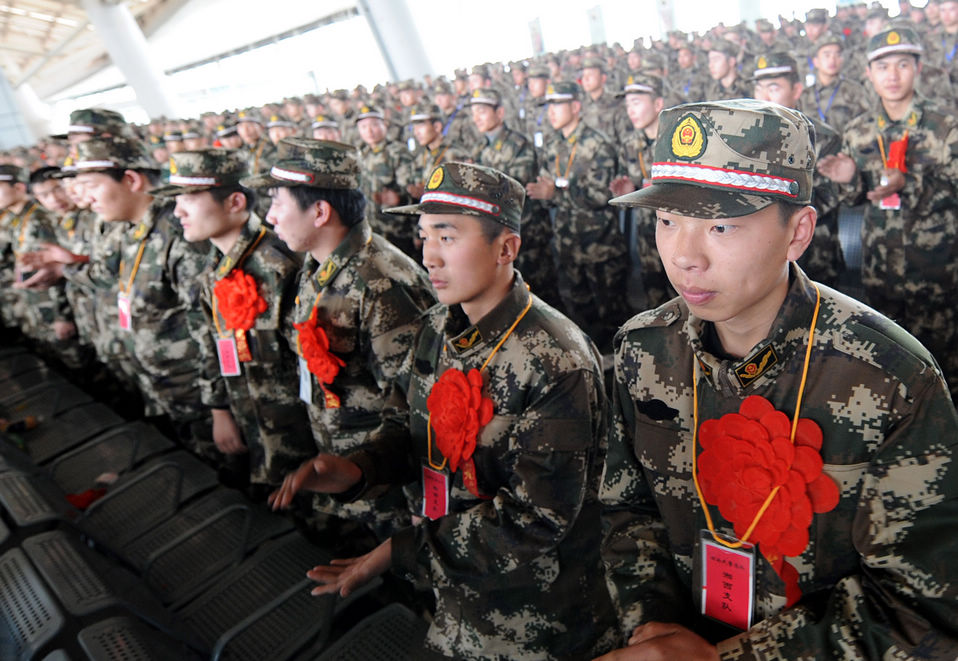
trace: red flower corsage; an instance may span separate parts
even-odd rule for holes
[[[251,276],[240,269],[234,269],[231,273],[214,284],[214,294],[217,300],[217,307],[225,322],[227,329],[244,331],[249,330],[253,327],[256,317],[268,308],[268,303],[259,293],[256,281]]]
[[[318,325],[315,306],[306,322],[294,323],[294,328],[297,330],[301,354],[305,360],[309,371],[316,376],[317,380],[323,384],[331,384],[345,363],[343,360],[331,353],[329,349],[330,345],[328,337],[324,329]]]
[[[823,438],[820,427],[811,419],[799,418],[793,445],[790,440],[791,422],[786,414],[778,410],[764,397],[753,395],[743,400],[738,413],[725,414],[720,420],[707,420],[700,426],[698,437],[703,449],[697,460],[697,474],[703,497],[708,504],[718,506],[720,514],[732,524],[736,535],[742,538],[775,488],[777,492],[754,527],[748,541],[756,544],[786,585],[787,606],[795,603],[801,596],[797,572],[782,556],[798,556],[807,548],[813,513],[829,512],[837,505],[840,495],[838,487],[832,478],[822,472],[823,462],[820,454]]]
[[[493,404],[491,399],[482,396],[483,379],[480,371],[472,368],[466,376],[461,370],[453,368],[445,371],[433,386],[427,399],[427,408],[431,417],[431,425],[435,432],[436,442],[439,449],[448,460],[451,472],[456,472],[461,464],[470,460],[475,449],[479,430],[493,418]]]

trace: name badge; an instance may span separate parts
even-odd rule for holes
[[[216,343],[216,347],[219,361],[220,371],[222,376],[230,377],[239,376],[241,372],[236,342],[234,337],[229,337],[225,338],[217,338]]]
[[[132,325],[131,302],[129,296],[123,293],[118,293],[117,299],[118,322],[120,330],[128,331],[132,331]]]
[[[417,144],[414,136],[407,139],[407,145],[408,151],[413,152],[416,150]]]
[[[701,532],[700,544],[702,557],[701,613],[704,615],[744,631],[751,627],[754,610],[755,556],[755,546],[746,543],[740,548],[729,548],[716,542],[709,531],[705,530]]]
[[[558,188],[563,189],[568,187],[570,183],[569,179],[565,177],[557,177],[555,180],[555,187]]]
[[[541,148],[543,145],[543,135],[541,131],[534,132],[534,144],[537,148]]]
[[[312,396],[312,385],[311,374],[308,369],[307,362],[304,358],[299,357],[299,396],[302,401],[310,405],[313,403]]]
[[[893,194],[880,200],[880,208],[886,210],[901,210],[901,199],[898,193]]]
[[[519,108],[518,113],[519,118],[521,119],[525,119],[526,113],[525,108]]]
[[[432,520],[440,518],[448,513],[449,474],[445,471],[436,470],[424,464],[422,468],[423,500],[422,515]]]
[[[815,86],[816,80],[816,75],[813,73],[808,73],[805,77],[805,88],[811,88]]]

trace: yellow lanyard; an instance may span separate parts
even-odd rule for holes
[[[266,143],[266,139],[262,139],[254,155],[254,160],[252,169],[253,173],[258,172],[258,165],[262,152],[265,147]]]
[[[533,301],[531,293],[525,307],[494,348],[480,368],[480,373],[484,372],[489,363],[498,351],[530,309]],[[427,460],[430,466],[436,470],[443,470],[448,462],[448,458],[444,457],[441,464],[437,465],[433,462],[432,456],[431,420],[432,416],[430,411],[427,423]],[[443,349],[445,353],[445,345]]]
[[[17,255],[22,247],[25,240],[26,230],[28,224],[28,220],[37,207],[35,204],[20,218],[20,229],[18,237],[18,248]]]
[[[638,151],[638,158],[640,169],[643,179],[643,184],[648,177],[648,175],[641,148]]]
[[[435,159],[430,167],[430,172],[436,168],[440,163],[445,154],[448,149],[448,146],[445,146]],[[425,167],[432,152],[427,149],[423,155],[423,167]]]
[[[739,548],[745,544],[781,487],[777,486],[773,488],[739,542],[727,542],[716,533],[710,513],[699,484],[697,470],[696,447],[698,426],[698,398],[697,394],[698,360],[693,357],[693,428],[692,451],[692,465],[693,479],[699,501],[705,515],[709,532],[717,543],[729,548]],[[794,444],[807,377],[814,335],[820,308],[821,297],[819,287],[813,281],[812,284],[816,292],[816,303],[809,331],[809,336],[797,400],[791,427],[790,441]]]
[[[572,138],[573,147],[570,153],[564,173],[560,175],[559,170],[559,155],[556,153],[555,160],[555,169],[557,176],[561,176],[563,178],[568,178],[575,156],[577,147],[577,142],[575,138]]]
[[[259,235],[244,252],[234,267],[234,269],[241,267],[245,260],[255,249],[266,233],[266,228],[261,226]],[[221,327],[217,310],[217,299],[215,291],[211,292],[212,306],[212,314],[217,331],[218,337],[227,337],[228,333],[224,333]]]
[[[120,293],[127,294],[132,290],[132,286],[139,268],[145,248],[146,243],[149,237],[149,231],[145,237],[141,240],[132,270],[125,287],[120,283]],[[123,260],[121,260],[120,269],[120,274],[122,275],[124,266],[123,264]]]

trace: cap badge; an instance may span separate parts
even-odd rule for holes
[[[626,85],[630,85],[634,84],[634,78],[631,74],[627,79]]]
[[[176,164],[173,158],[171,157],[169,161],[169,173],[174,176],[178,172]]]
[[[704,152],[706,144],[704,131],[698,119],[693,115],[686,115],[675,128],[671,140],[672,153],[678,158],[691,160],[697,158]]]
[[[891,31],[887,36],[887,45],[896,45],[901,42],[901,38],[899,34],[895,31]]]
[[[369,113],[370,112],[370,108],[369,107],[364,105],[364,106],[361,107],[360,112],[363,114]]]
[[[480,96],[480,91],[479,89],[475,89],[473,92],[472,96],[475,98],[479,98]]]
[[[555,94],[555,90],[554,86],[550,84],[547,88],[547,94]]]
[[[427,187],[428,190],[434,190],[440,186],[443,180],[444,176],[443,167],[438,167],[432,174],[428,182]]]
[[[762,69],[767,68],[768,64],[767,59],[763,56],[758,59],[757,64],[757,68]]]

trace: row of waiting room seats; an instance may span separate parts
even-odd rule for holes
[[[311,597],[307,569],[330,561],[330,553],[302,536],[288,519],[219,484],[216,472],[142,421],[128,422],[47,367],[39,358],[19,348],[0,348],[0,418],[15,422],[33,417],[40,422],[31,430],[0,433],[0,659],[93,660],[248,659],[252,661],[299,661],[415,659],[427,622],[399,603],[369,605],[363,594],[343,600],[335,596]],[[81,502],[105,472],[120,476],[90,505]]]

